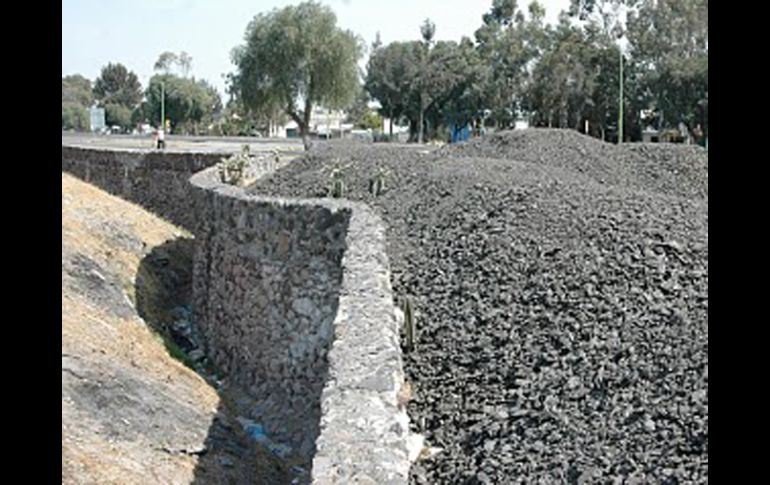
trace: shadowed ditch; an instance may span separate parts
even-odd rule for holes
[[[275,269],[270,286],[281,294],[268,295],[279,302],[290,302],[279,314],[268,299],[253,318],[273,325],[288,318],[303,318],[305,323],[319,327],[317,335],[308,336],[288,328],[277,328],[267,356],[254,355],[252,362],[234,361],[229,357],[249,355],[250,342],[260,338],[256,326],[248,322],[245,330],[240,330],[237,347],[219,352],[221,368],[215,364],[206,349],[230,340],[206,337],[196,323],[192,304],[195,239],[181,237],[154,247],[141,261],[136,277],[135,292],[137,311],[150,327],[161,337],[169,354],[198,373],[217,390],[221,400],[216,415],[211,423],[203,446],[186,452],[198,457],[194,483],[309,483],[315,441],[319,433],[320,397],[328,372],[327,353],[333,336],[332,323],[336,315],[340,275],[330,275],[319,269],[324,287],[319,291],[318,281],[305,272],[296,273],[288,270],[292,265],[263,259],[261,267]],[[230,302],[229,308],[250,308],[247,301]],[[326,304],[315,313],[307,300]],[[224,319],[214,324],[223,329],[229,320]],[[254,293],[246,293],[239,298],[255,297]],[[235,266],[246,267],[250,263],[242,262]],[[257,334],[246,335],[251,327]],[[223,281],[230,280],[225,273]]]
[[[62,166],[86,169],[86,178],[175,222],[192,231],[196,237],[171,240],[150,250],[126,289],[142,317],[162,340],[170,353],[208,381],[208,400],[215,389],[221,401],[217,410],[211,399],[206,412],[173,425],[184,436],[162,452],[196,457],[195,483],[304,483],[312,476],[321,481],[404,483],[408,473],[408,418],[398,395],[403,383],[397,316],[393,304],[383,222],[363,205],[333,200],[288,200],[249,196],[240,188],[221,183],[216,168],[198,171],[213,160],[191,153],[156,156],[134,151],[114,153],[102,150],[62,148]],[[175,393],[181,407],[204,403]],[[159,409],[149,410],[148,416],[158,416]]]

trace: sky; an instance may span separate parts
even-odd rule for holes
[[[152,67],[162,51],[187,52],[192,58],[191,75],[207,80],[216,87],[225,100],[225,74],[234,71],[229,52],[236,46],[242,44],[247,24],[257,14],[300,2],[296,0],[62,0],[62,75],[80,74],[93,81],[98,77],[102,67],[109,63],[121,63],[137,74],[144,88],[154,73]],[[473,37],[473,33],[482,23],[481,16],[489,10],[493,0],[320,0],[324,4],[330,6],[337,15],[338,26],[358,34],[369,47],[379,31],[383,43],[419,39],[419,25],[429,17],[436,25],[436,40],[459,40],[463,36]],[[559,12],[569,6],[569,0],[539,0],[546,10],[546,22],[555,23]],[[529,0],[519,1],[523,7]],[[365,65],[366,55],[360,65]]]

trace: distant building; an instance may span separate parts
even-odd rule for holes
[[[515,121],[514,127],[516,130],[529,128],[530,125],[528,120],[526,119],[520,118]]]
[[[104,108],[99,108],[94,106],[89,109],[90,119],[90,130],[93,132],[101,131],[106,128],[105,117],[105,112]]]
[[[311,137],[326,138],[339,138],[349,136],[354,125],[343,123],[347,115],[344,111],[338,110],[331,110],[320,107],[315,107],[312,112],[308,128],[309,133]],[[269,137],[294,138],[299,137],[299,126],[294,120],[290,120],[287,124],[281,125],[271,123],[269,127]]]
[[[660,142],[660,131],[655,129],[651,126],[647,126],[642,132],[642,141],[646,143],[656,142]]]

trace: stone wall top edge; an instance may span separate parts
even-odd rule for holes
[[[283,206],[301,206],[326,209],[333,213],[340,211],[346,211],[358,213],[360,217],[370,218],[378,223],[382,224],[381,218],[364,203],[342,199],[276,197],[247,193],[244,188],[221,182],[218,177],[216,167],[210,167],[194,174],[190,179],[190,184],[199,189],[212,192],[218,195],[241,200],[272,204]]]

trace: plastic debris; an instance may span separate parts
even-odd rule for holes
[[[280,458],[286,458],[290,455],[292,451],[290,447],[286,445],[272,441],[267,435],[262,424],[256,423],[252,420],[238,417],[237,420],[238,420],[247,434],[255,441],[270,450],[272,453]]]

